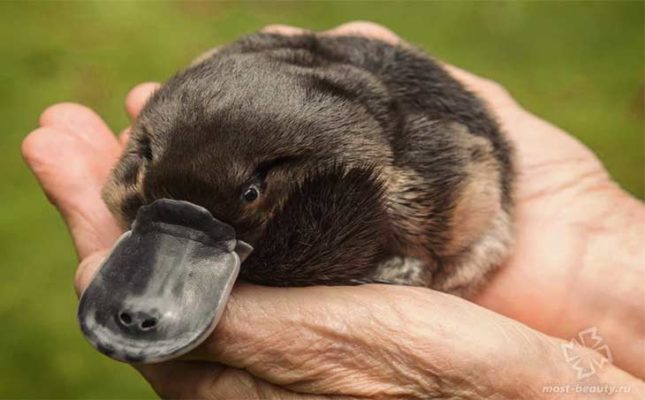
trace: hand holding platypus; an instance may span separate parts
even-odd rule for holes
[[[189,358],[220,362],[236,368],[223,369],[216,364],[175,361],[158,365],[138,367],[161,395],[172,397],[254,397],[289,396],[305,393],[368,396],[376,392],[396,397],[452,396],[468,397],[464,381],[516,398],[530,396],[544,382],[562,382],[572,371],[561,359],[536,359],[559,354],[558,343],[523,326],[453,297],[422,289],[394,287],[280,289],[243,286],[234,292],[234,298],[214,336]],[[570,260],[582,257],[572,252],[584,247],[567,245],[580,237],[570,228],[587,224],[608,208],[637,211],[643,208],[609,184],[587,195],[577,189],[580,175],[589,176],[589,168],[605,171],[589,152],[562,132],[523,111],[495,85],[451,68],[451,72],[486,98],[518,146],[524,179],[519,182],[519,240],[512,259],[480,294],[475,301],[565,339],[591,324],[608,333],[617,362],[635,373],[642,357],[623,340],[629,331],[612,329],[612,313],[599,305],[617,300],[623,287],[613,287],[610,297],[597,290],[608,274],[585,274],[602,268],[602,252],[584,257],[586,267]],[[100,119],[86,108],[65,104],[50,108],[41,119],[42,127],[28,137],[22,150],[51,200],[57,205],[71,229],[81,260],[77,281],[79,291],[86,287],[105,253],[96,251],[109,247],[119,234],[113,219],[99,200],[99,188],[121,148]],[[143,97],[140,89],[130,96],[129,111],[136,114]],[[504,376],[482,366],[494,364],[516,366]],[[602,369],[607,382],[619,383],[615,367]],[[574,157],[578,162],[565,169],[549,162]],[[544,325],[551,314],[563,317],[572,323]],[[614,258],[612,277],[622,276],[620,259]],[[578,307],[562,309],[563,298],[558,293]],[[575,284],[574,291],[557,289],[570,283]],[[525,352],[527,347],[544,349],[543,353]],[[591,250],[604,248],[597,237]],[[558,209],[557,218],[549,218],[548,211]],[[559,278],[574,275],[579,278],[574,282]],[[594,318],[594,309],[603,312],[602,318]],[[590,294],[594,302],[585,301],[583,294]],[[416,360],[405,365],[391,361]],[[522,353],[521,363],[513,356]],[[618,303],[608,310],[620,310]],[[380,28],[374,33],[389,33]],[[64,168],[71,163],[78,168]],[[639,391],[636,383],[631,393]]]
[[[512,180],[511,148],[481,103],[431,59],[403,42],[395,45],[358,36],[286,35],[258,33],[211,52],[165,83],[148,101],[133,127],[129,145],[104,190],[104,200],[125,229],[134,226],[132,237],[119,244],[81,301],[79,316],[84,332],[100,350],[120,360],[155,361],[174,356],[208,334],[213,320],[213,310],[225,304],[222,288],[230,288],[238,273],[201,273],[203,268],[215,270],[223,253],[214,250],[216,243],[231,240],[250,244],[254,249],[240,268],[240,277],[249,282],[275,286],[338,285],[378,283],[424,286],[456,294],[472,294],[488,274],[505,259],[511,240]],[[204,236],[204,223],[215,218],[235,233],[201,247],[192,235]],[[221,271],[236,270],[234,257],[221,266]],[[149,223],[174,229],[155,229],[155,235],[146,227]],[[153,215],[175,215],[173,223],[166,218],[149,218]]]

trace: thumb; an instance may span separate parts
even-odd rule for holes
[[[107,249],[90,254],[81,261],[77,269],[75,276],[75,280],[74,284],[76,293],[79,298],[86,288],[87,288],[111,250]]]
[[[101,198],[101,188],[121,152],[120,145],[100,117],[88,108],[75,104],[58,104],[45,111],[41,118],[41,126],[26,137],[22,146],[23,156],[49,199],[58,209],[68,226],[80,259],[111,245],[121,232],[114,219]]]
[[[212,361],[247,371],[260,379],[299,392],[326,394],[343,394],[359,397],[370,397],[377,393],[384,397],[403,398],[414,397],[440,377],[433,376],[432,371],[450,370],[456,363],[442,351],[455,353],[452,336],[444,336],[439,333],[459,331],[465,322],[460,318],[440,318],[445,316],[471,314],[471,319],[478,319],[479,314],[471,311],[473,306],[460,299],[423,288],[375,285],[344,287],[273,288],[242,284],[235,287],[224,314],[213,334],[199,347],[184,359]],[[456,360],[466,360],[470,357],[456,356]],[[360,355],[360,359],[348,355]]]

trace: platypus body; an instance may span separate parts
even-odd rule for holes
[[[207,210],[215,219],[232,227],[238,240],[255,248],[240,267],[240,279],[254,283],[277,286],[335,285],[382,283],[425,286],[459,295],[471,295],[505,257],[512,240],[512,150],[480,100],[455,81],[437,62],[407,44],[394,45],[361,37],[333,37],[311,34],[291,36],[257,33],[210,53],[169,80],[152,96],[136,120],[127,149],[104,189],[104,201],[127,230],[142,207],[161,199],[180,200]],[[154,269],[140,280],[151,279]]]

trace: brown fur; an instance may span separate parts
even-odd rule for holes
[[[462,295],[470,295],[505,258],[512,240],[512,150],[481,103],[429,58],[405,44],[397,46],[358,37],[327,37],[305,34],[293,37],[257,33],[230,45],[207,52],[163,86],[148,103],[135,123],[129,147],[105,188],[104,200],[126,228],[132,222],[139,206],[164,197],[190,201],[208,209],[216,217],[234,226],[238,237],[250,243],[257,249],[242,266],[242,277],[253,282],[276,285],[345,284],[377,282],[428,286]],[[239,196],[251,185],[261,189],[261,197],[249,204]]]

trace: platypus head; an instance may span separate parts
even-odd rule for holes
[[[216,218],[232,226],[238,238],[250,244],[256,249],[242,268],[242,276],[256,282],[287,285],[342,282],[349,272],[359,275],[352,262],[336,275],[302,267],[298,271],[273,274],[279,266],[265,267],[266,276],[250,273],[262,253],[261,249],[285,238],[286,234],[275,229],[277,225],[299,230],[301,238],[320,244],[321,222],[335,220],[331,227],[339,238],[350,236],[354,228],[373,233],[371,241],[378,241],[379,224],[368,228],[382,208],[382,183],[374,166],[386,165],[391,156],[385,137],[378,132],[382,127],[369,110],[374,104],[366,105],[365,94],[374,94],[383,88],[356,68],[332,64],[327,60],[305,49],[279,49],[264,51],[240,52],[223,50],[209,59],[178,74],[163,85],[150,99],[135,122],[128,147],[104,191],[106,202],[125,227],[129,227],[140,207],[161,198],[183,200],[204,207]],[[317,203],[321,209],[317,217],[302,208],[309,203]],[[377,244],[364,245],[372,255]],[[308,221],[302,221],[300,211],[310,214]],[[326,192],[314,191],[316,185],[324,185]],[[340,208],[349,219],[341,223]],[[363,169],[362,173],[346,174],[356,168]],[[343,250],[338,248],[329,251],[335,253]],[[311,237],[303,237],[309,229]]]
[[[381,129],[355,95],[344,89],[340,74],[321,75],[316,68],[305,68],[282,62],[264,53],[216,55],[210,60],[182,72],[167,82],[148,102],[135,123],[128,148],[105,191],[107,203],[126,227],[131,224],[139,207],[159,198],[171,198],[185,200],[205,207],[217,218],[233,226],[240,238],[250,243],[258,239],[267,223],[284,203],[292,190],[314,171],[320,171],[325,165],[366,163],[377,164],[388,157],[386,144],[375,142],[374,130]]]

